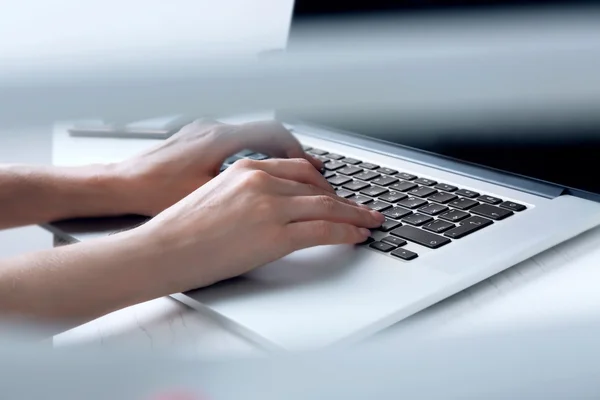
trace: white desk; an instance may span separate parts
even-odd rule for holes
[[[541,324],[600,314],[600,291],[597,286],[600,279],[600,229],[595,229],[512,268],[399,323],[382,333],[400,339],[411,333],[436,336],[477,333],[486,330],[509,330],[533,324]],[[169,298],[161,298],[113,313],[54,337],[57,346],[95,343],[105,346],[129,345],[135,347],[173,349],[185,351],[190,355],[213,356],[234,356],[256,354],[257,349],[247,341],[224,329],[212,320]],[[76,138],[69,137],[64,127],[56,126],[53,136],[53,164],[58,165],[76,165],[88,163],[114,161],[130,156],[144,147],[154,143],[150,140],[131,140]]]

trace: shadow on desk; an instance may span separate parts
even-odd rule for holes
[[[54,242],[55,246],[69,244],[95,238],[103,237],[136,228],[148,221],[150,218],[143,216],[131,215],[116,217],[90,218],[73,219],[54,222],[42,225],[40,226],[54,234]]]

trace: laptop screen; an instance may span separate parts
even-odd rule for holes
[[[326,118],[322,115],[317,117],[295,113],[294,119],[333,128],[361,136],[366,136],[468,163],[487,167],[576,190],[600,194],[600,180],[592,172],[600,155],[600,128],[586,123],[555,127],[511,124],[509,119],[504,126],[489,126],[484,119],[475,126],[471,120],[469,127],[483,134],[461,135],[460,130],[454,131],[450,128],[439,127],[439,131],[428,131],[427,135],[407,134],[405,127],[373,123],[368,117],[362,122]],[[425,17],[454,16],[494,14],[508,10],[528,9],[529,12],[564,5],[571,7],[577,4],[589,5],[596,2],[572,0],[568,1],[534,0],[525,1],[497,0],[381,0],[360,1],[296,0],[288,40],[288,51],[293,50],[294,40],[317,23],[321,25],[343,21],[347,17],[367,23],[377,23],[365,16],[399,17],[415,26]],[[532,135],[527,130],[549,129],[554,129],[553,135]]]

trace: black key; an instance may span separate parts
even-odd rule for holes
[[[346,198],[347,198],[354,195],[354,192],[348,190],[342,189],[338,189],[337,191],[336,189],[336,193],[339,197]]]
[[[368,196],[375,197],[387,192],[387,189],[381,187],[375,186],[371,186],[360,191],[360,193]]]
[[[481,204],[469,210],[471,213],[485,217],[495,220],[501,220],[506,218],[514,214],[512,211],[504,209],[494,206],[487,204]]]
[[[387,243],[389,243],[397,247],[400,247],[406,245],[407,243],[406,241],[398,237],[390,236],[386,236],[386,237],[381,240]]]
[[[404,222],[412,225],[419,226],[424,224],[433,220],[433,218],[427,215],[416,213],[402,219],[402,222]]]
[[[367,183],[359,181],[353,181],[344,185],[343,184],[343,188],[354,191],[358,191],[364,188],[370,186]]]
[[[328,163],[326,162],[332,161],[324,156],[314,155],[313,158],[315,158],[323,162],[324,163]]]
[[[461,189],[457,191],[456,194],[462,196],[469,198],[474,198],[479,196],[479,193],[464,189]]]
[[[436,189],[448,192],[452,192],[457,190],[458,188],[454,186],[442,183],[439,183],[433,187],[437,188]]]
[[[340,162],[332,160],[324,164],[324,168],[327,170],[329,170],[334,171],[345,167],[346,165],[342,162]]]
[[[224,164],[232,164],[236,161],[242,158],[244,158],[237,155],[234,155],[228,158],[224,161]]]
[[[363,171],[362,169],[355,166],[351,166],[351,165],[338,170],[339,173],[350,176]]]
[[[368,204],[368,206],[372,209],[376,211],[383,211],[392,207],[391,204],[386,203],[381,201],[375,201]]]
[[[366,196],[358,195],[356,195],[348,199],[358,204],[366,204],[374,200]]]
[[[229,166],[227,165],[222,165],[220,168],[219,172],[221,173],[222,172],[226,170]]]
[[[396,228],[401,225],[401,223],[397,221],[395,221],[391,219],[386,218],[386,220],[384,222],[378,229],[384,232],[386,232],[391,231],[391,230]]]
[[[493,197],[491,196],[483,195],[476,199],[479,201],[494,205],[502,203],[502,200],[498,198]]]
[[[392,235],[400,237],[406,240],[411,241],[429,248],[435,249],[447,244],[451,242],[451,240],[438,235],[433,234],[417,228],[410,226],[404,225],[395,229],[391,233]]]
[[[417,187],[418,185],[411,182],[404,181],[402,182],[396,183],[390,186],[390,189],[402,192],[405,192],[412,189]]]
[[[389,209],[383,212],[382,214],[390,218],[395,219],[400,219],[408,215],[412,214],[412,212],[403,208],[399,207],[394,207],[391,209]]]
[[[412,260],[418,257],[419,256],[415,253],[410,251],[402,248],[398,248],[391,252],[391,254],[402,259],[407,261]]]
[[[328,154],[328,152],[326,151],[314,148],[311,149],[307,151],[310,153],[310,154],[322,156]]]
[[[352,158],[345,158],[344,161],[346,163],[352,165],[360,164],[362,161]]]
[[[436,215],[448,210],[448,207],[438,204],[434,204],[432,203],[419,209],[420,212],[430,215]]]
[[[427,186],[432,186],[438,183],[436,181],[425,178],[419,178],[415,180],[415,184],[416,183]]]
[[[336,173],[332,171],[323,171],[323,175],[326,179],[331,177],[336,176]]]
[[[394,175],[398,173],[398,171],[388,168],[382,167],[378,169],[377,168],[377,172],[388,175]]]
[[[378,169],[379,167],[378,165],[366,162],[362,162],[364,163],[359,164],[359,166],[366,169],[373,170]]]
[[[336,175],[336,176],[328,178],[327,181],[332,185],[339,186],[351,181],[351,178],[341,175]]]
[[[439,216],[439,218],[452,222],[457,222],[462,220],[470,216],[471,215],[467,213],[462,211],[456,210],[451,210]]]
[[[465,210],[475,206],[479,204],[479,203],[473,200],[465,198],[457,198],[459,199],[453,201],[449,203],[449,205],[455,208],[457,208],[461,210]]]
[[[474,216],[463,221],[459,226],[448,231],[443,235],[454,239],[458,239],[481,229],[492,224],[492,221],[481,217]]]
[[[359,245],[367,245],[375,241],[374,238],[370,237],[369,237],[363,242],[359,243]]]
[[[391,191],[383,195],[379,196],[379,199],[385,201],[394,203],[403,199],[407,197],[407,195],[399,192]]]
[[[377,242],[370,243],[369,247],[384,252],[388,252],[396,248],[396,247],[388,243],[375,241]]]
[[[411,209],[415,209],[427,204],[427,201],[418,198],[412,197],[407,197],[407,198],[397,203],[400,205],[407,208]]]
[[[499,206],[503,208],[518,212],[522,211],[526,209],[526,206],[512,202],[508,201],[502,202]]]
[[[338,154],[330,153],[325,156],[333,160],[340,160],[344,158],[344,156]]]
[[[398,177],[405,180],[409,180],[409,181],[413,180],[417,178],[417,176],[406,173],[400,173],[396,176]]]
[[[247,156],[249,159],[258,160],[264,160],[269,158],[270,157],[266,155],[261,153],[254,153]]]
[[[428,223],[422,226],[423,229],[436,233],[441,233],[447,230],[455,227],[455,225],[445,221],[439,219]]]
[[[398,179],[388,176],[381,176],[371,181],[371,183],[383,186],[388,186],[397,182],[398,182]]]
[[[424,186],[423,186],[413,189],[408,192],[409,194],[414,196],[423,198],[431,195],[437,192],[437,190]]]
[[[302,147],[304,151],[309,152],[307,151],[312,150],[312,147],[303,145]]]
[[[358,174],[354,176],[354,178],[368,181],[369,180],[376,178],[380,176],[381,175],[373,171],[365,171],[363,172]]]
[[[447,203],[458,198],[457,196],[449,193],[442,192],[438,192],[428,197],[428,200],[437,202],[438,203],[446,204]]]

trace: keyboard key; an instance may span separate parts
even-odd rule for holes
[[[346,164],[355,165],[359,164],[363,161],[352,158],[345,158],[344,161]]]
[[[264,160],[269,158],[270,157],[266,155],[261,153],[254,153],[247,156],[249,159],[258,160]]]
[[[391,252],[392,256],[393,255],[407,261],[412,260],[418,257],[417,253],[412,252],[408,250],[402,248],[398,248]]]
[[[479,204],[479,203],[473,200],[465,198],[459,198],[447,204],[451,206],[452,207],[457,208],[461,210],[465,210],[475,206]]]
[[[315,158],[319,160],[324,163],[326,163],[330,161],[332,161],[324,156],[314,155],[313,158]]]
[[[346,165],[342,162],[340,162],[332,160],[324,164],[324,168],[327,170],[334,171],[345,167]]]
[[[470,216],[471,215],[467,213],[462,211],[456,210],[451,210],[447,212],[440,215],[439,218],[452,222],[457,222],[462,220]]]
[[[407,197],[407,195],[399,192],[391,191],[387,193],[380,196],[379,195],[379,199],[388,202],[394,203],[399,201]]]
[[[492,221],[481,217],[474,216],[463,221],[459,226],[447,231],[444,235],[454,239],[458,239],[481,229],[492,224]]]
[[[354,195],[354,192],[348,190],[342,189],[337,189],[336,192],[337,196],[344,198],[346,198],[350,197]]]
[[[512,211],[504,209],[494,206],[487,204],[481,204],[469,210],[471,213],[495,220],[501,220],[506,218],[514,214]]]
[[[389,243],[397,247],[400,247],[406,245],[407,243],[406,241],[398,237],[391,236],[387,236],[382,239],[383,242]]]
[[[330,153],[325,156],[333,160],[340,160],[344,158],[344,156],[338,154]]]
[[[458,198],[457,196],[449,193],[442,192],[438,192],[428,197],[428,200],[437,202],[438,203],[446,204],[447,203]]]
[[[417,176],[406,173],[400,173],[396,176],[402,179],[410,181],[416,179],[417,177]]]
[[[481,195],[477,200],[494,205],[502,203],[502,200],[498,198],[490,196],[485,195]]]
[[[355,166],[350,165],[338,170],[337,172],[342,174],[350,176],[361,172],[363,171],[362,169]]]
[[[354,178],[363,180],[367,181],[378,177],[381,175],[373,171],[365,171],[355,175]]]
[[[427,186],[432,186],[438,183],[436,181],[425,178],[419,178],[415,180],[415,184],[416,183]]]
[[[367,245],[375,241],[375,239],[371,237],[367,238],[364,242],[360,243],[357,244],[361,245]]]
[[[352,180],[351,178],[341,175],[337,175],[327,179],[327,180],[331,185],[338,186],[342,185]]]
[[[344,189],[355,191],[358,191],[365,188],[369,186],[369,184],[364,182],[358,181],[353,181],[344,185],[343,186]]]
[[[397,203],[400,205],[407,208],[411,209],[415,209],[427,204],[427,201],[418,198],[412,197],[407,197],[407,198]]]
[[[360,191],[360,193],[369,196],[373,197],[377,197],[382,194],[387,192],[387,189],[381,187],[375,186],[371,186]]]
[[[376,211],[383,211],[392,207],[391,204],[386,203],[381,201],[375,200],[377,201],[371,202],[367,205],[372,209]]]
[[[328,154],[328,152],[326,151],[314,148],[311,149],[307,151],[310,153],[310,154],[322,156]]]
[[[525,210],[526,208],[525,206],[520,204],[508,201],[502,202],[499,206],[503,208],[518,212]]]
[[[431,203],[419,209],[420,212],[430,215],[436,215],[448,210],[448,207],[439,204],[435,204]]]
[[[348,199],[358,204],[366,204],[374,200],[366,196],[358,195],[356,195]]]
[[[397,221],[395,221],[391,219],[386,218],[386,219],[382,225],[378,228],[380,231],[387,232],[392,230],[396,228],[401,225],[401,223]]]
[[[462,196],[469,198],[474,198],[479,196],[479,193],[464,189],[461,189],[457,191],[456,194]]]
[[[409,194],[414,196],[423,198],[431,195],[437,192],[437,190],[424,186],[423,186],[413,189],[408,192]]]
[[[452,241],[444,237],[410,226],[404,225],[400,227],[395,229],[391,233],[392,235],[400,237],[406,240],[411,241],[429,248],[435,249],[447,244]]]
[[[222,165],[220,168],[219,172],[221,173],[226,170],[229,166],[227,165]]]
[[[390,186],[390,189],[402,192],[405,192],[412,189],[417,187],[418,185],[411,182],[403,181],[405,182],[402,182],[396,183]]]
[[[242,158],[244,158],[237,155],[234,155],[228,158],[224,161],[224,164],[232,164],[236,161]]]
[[[377,242],[373,242],[368,246],[371,248],[384,252],[388,252],[397,247],[388,243],[376,241]]]
[[[336,173],[332,171],[323,171],[323,176],[327,179],[331,177],[336,176]]]
[[[413,225],[418,226],[422,225],[433,220],[433,218],[427,215],[416,213],[403,218],[402,221],[403,222]]]
[[[451,223],[438,219],[437,219],[422,226],[423,229],[436,233],[441,233],[447,230],[455,227],[455,225]]]
[[[458,188],[454,186],[442,183],[439,183],[433,187],[437,188],[436,189],[448,192],[452,192],[457,190]]]
[[[379,168],[379,166],[378,165],[366,162],[364,162],[358,165],[361,167],[370,170],[374,170]]]
[[[388,176],[382,176],[372,180],[371,183],[376,184],[382,186],[388,186],[397,182],[398,182],[398,179]]]
[[[395,219],[400,219],[408,215],[412,214],[412,212],[403,208],[399,207],[394,207],[391,209],[389,209],[381,213],[384,215],[390,218]]]
[[[249,150],[243,150],[237,153],[237,155],[241,158],[247,157],[248,156],[254,153],[253,151]]]
[[[378,169],[377,168],[377,172],[381,173],[382,174],[390,175],[394,175],[398,173],[398,171],[388,168],[382,167]]]
[[[309,152],[307,151],[312,150],[312,147],[304,145],[302,147],[305,152]]]

